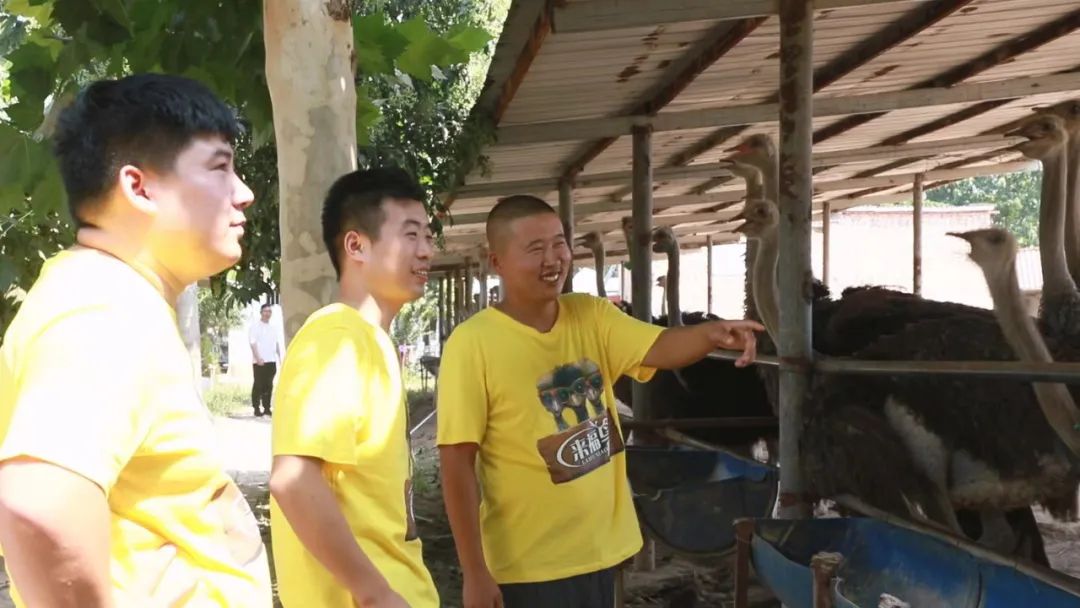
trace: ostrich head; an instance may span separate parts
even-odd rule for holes
[[[1029,141],[1017,145],[1016,148],[1029,158],[1042,160],[1058,152],[1068,139],[1065,120],[1055,114],[1047,113],[1039,113],[1023,120],[1019,126],[1007,134],[1026,137]]]
[[[592,231],[574,240],[575,246],[583,247],[591,251],[595,254],[602,249],[603,245],[600,233],[596,231]]]
[[[743,179],[745,183],[747,198],[759,198],[763,196],[764,180],[761,169],[756,166],[735,158],[719,160],[719,165],[726,168],[733,174]]]
[[[670,227],[665,226],[654,229],[652,236],[653,245],[652,250],[656,253],[670,253],[677,250],[678,244],[674,233]]]
[[[971,248],[969,256],[982,270],[987,277],[1000,277],[1011,271],[1015,263],[1018,246],[1014,236],[1006,230],[999,228],[989,228],[963,232],[949,232],[948,235],[961,238],[968,242]]]
[[[754,198],[747,200],[741,212],[732,219],[744,222],[735,228],[735,232],[741,233],[750,238],[760,238],[779,225],[779,210],[772,201],[762,198]]]
[[[1045,108],[1033,108],[1034,112],[1039,113],[1046,112],[1057,116],[1063,119],[1069,132],[1072,137],[1077,137],[1080,133],[1080,100],[1070,100]]]
[[[765,134],[754,134],[744,140],[738,145],[726,151],[735,153],[727,159],[730,160],[735,160],[753,164],[756,166],[760,166],[776,158],[777,152],[776,147],[771,137]]]

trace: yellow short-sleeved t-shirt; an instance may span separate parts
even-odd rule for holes
[[[398,359],[392,341],[382,329],[365,321],[356,310],[343,304],[332,304],[312,314],[288,346],[278,383],[273,422],[273,454],[308,456],[324,460],[323,473],[360,547],[391,585],[413,608],[436,608],[440,603],[431,575],[423,564],[421,540],[417,537],[412,509],[411,458],[407,437],[406,404]],[[279,596],[285,608],[352,608],[351,594],[303,546],[275,501],[271,500],[271,529]]]
[[[271,597],[268,562],[255,517],[216,455],[211,418],[196,389],[191,360],[179,334],[174,311],[144,277],[120,260],[95,250],[75,247],[48,260],[5,336],[0,352],[0,460],[26,456],[62,466],[95,482],[105,492],[111,513],[111,575],[114,587],[120,591],[145,578],[147,561],[165,542],[177,546],[177,556],[165,578],[196,585],[182,606],[270,607]],[[17,606],[23,606],[16,585],[12,594]]]
[[[655,371],[640,364],[663,328],[632,319],[606,300],[579,294],[560,296],[558,319],[551,330],[543,334],[493,308],[481,311],[456,328],[442,351],[438,384],[438,445],[479,443],[478,473],[482,491],[481,529],[486,561],[496,581],[502,584],[557,580],[614,566],[636,553],[642,544],[626,473],[625,454],[611,387],[614,380],[625,374],[646,382]]]

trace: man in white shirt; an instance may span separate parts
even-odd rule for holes
[[[273,383],[277,368],[277,364],[281,357],[280,343],[277,338],[276,332],[270,323],[272,308],[270,304],[264,304],[261,308],[261,320],[252,324],[249,333],[249,341],[253,356],[253,369],[252,404],[255,416],[270,415]]]

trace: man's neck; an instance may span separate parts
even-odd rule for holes
[[[132,268],[147,280],[163,296],[170,306],[175,308],[179,295],[187,285],[183,280],[173,275],[154,259],[151,253],[139,244],[112,232],[93,227],[79,228],[76,235],[77,245],[106,253],[118,259]]]
[[[362,286],[350,284],[343,280],[339,287],[339,301],[344,304],[357,310],[365,321],[381,328],[388,333],[393,320],[403,304],[380,301]]]
[[[542,333],[550,331],[554,326],[558,318],[559,306],[557,299],[544,301],[533,301],[511,297],[508,293],[507,298],[495,305],[497,309],[518,322],[533,328]]]

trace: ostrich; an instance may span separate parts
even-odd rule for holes
[[[1068,269],[1065,244],[1065,227],[1067,216],[1066,188],[1067,184],[1067,146],[1069,139],[1065,121],[1055,114],[1043,113],[1028,119],[1023,126],[1012,133],[1027,136],[1029,141],[1017,146],[1025,156],[1042,161],[1043,169],[1042,188],[1039,221],[1040,256],[1043,276],[1043,286],[1040,304],[1040,318],[1043,330],[1060,339],[1080,336],[1080,293]]]
[[[926,518],[954,529],[958,528],[945,492],[933,484],[913,462],[901,438],[879,413],[861,407],[843,407],[822,416],[808,415],[800,452],[804,453],[803,464],[810,464],[805,480],[814,495],[826,498],[850,495],[900,517],[922,520]],[[736,230],[759,245],[752,273],[758,313],[769,334],[775,338],[778,332],[775,272],[779,210],[773,202],[762,198],[749,198],[738,218],[744,221]]]
[[[812,323],[814,331],[814,347],[817,352],[830,355],[848,355],[878,338],[901,329],[911,322],[933,318],[946,318],[956,315],[983,315],[992,321],[992,313],[983,309],[954,303],[925,300],[914,295],[874,286],[855,287],[844,290],[840,299],[831,299],[826,288],[815,279]],[[749,165],[758,169],[765,178],[764,187],[765,199],[776,202],[778,189],[773,183],[777,170],[776,148],[769,136],[757,133],[730,150],[736,153],[727,159],[733,162],[733,171],[747,173],[740,165]],[[761,352],[770,352],[770,345],[765,344]],[[748,183],[748,189],[754,187]]]
[[[679,370],[659,371],[648,384],[651,399],[670,416],[676,418],[767,417],[772,415],[767,396],[760,379],[752,368],[738,368],[729,362],[706,358]],[[681,309],[679,297],[680,271],[678,241],[670,227],[660,227],[653,231],[654,251],[668,256],[667,288],[666,293],[669,326],[692,325],[710,320],[707,315],[700,313],[684,313]],[[777,433],[742,429],[697,429],[688,433],[703,441],[734,448],[746,447],[745,453],[749,454],[749,448],[759,440],[774,440]]]
[[[1070,100],[1045,109],[1037,107],[1036,112],[1048,111],[1064,120],[1069,139],[1066,187],[1067,195],[1067,207],[1065,227],[1065,253],[1070,274],[1075,282],[1080,284],[1080,184],[1078,180],[1080,172],[1080,100]]]
[[[952,506],[981,512],[984,544],[1006,551],[1015,550],[1015,527],[1034,528],[1029,506],[1076,491],[1076,474],[1070,454],[1080,454],[1080,413],[1072,405],[1041,397],[1042,388],[1033,393],[1029,383],[1001,380],[966,382],[937,377],[895,378],[847,378],[839,376],[820,382],[810,406],[816,411],[807,416],[813,421],[845,408],[860,406],[880,410],[908,447],[912,459],[938,488],[947,488]],[[1062,119],[1049,115],[1036,116],[1017,131],[1030,139],[1018,148],[1030,157],[1042,159],[1046,170],[1040,224],[1044,273],[1050,283],[1043,305],[1043,328],[1068,327],[1070,315],[1055,307],[1068,306],[1071,280],[1065,268],[1062,235],[1064,204],[1061,172],[1065,141]],[[913,323],[892,335],[884,336],[854,353],[857,358],[873,360],[1011,360],[1015,358],[995,318],[989,321],[983,313],[925,320]],[[1036,551],[1041,540],[1031,533],[1033,559],[1046,560]],[[811,446],[809,460],[824,446]],[[1015,510],[1005,517],[1002,521],[1002,510]],[[828,475],[824,469],[810,473]]]
[[[606,289],[604,278],[605,260],[606,254],[601,233],[594,231],[586,234],[578,240],[576,244],[585,247],[591,251],[594,259],[594,264],[596,271],[596,281],[597,295],[602,298],[607,298]]]
[[[1012,234],[1002,229],[987,229],[962,233],[949,233],[968,241],[971,247],[970,257],[980,268],[984,274],[994,303],[994,309],[1005,338],[1021,360],[1031,362],[1052,362],[1050,351],[1031,318],[1026,314],[1015,267],[1017,244]],[[1068,423],[1069,414],[1077,411],[1076,404],[1068,387],[1062,384],[1034,383],[1033,389],[1043,409],[1060,412],[1058,415]],[[1064,501],[1065,517],[1075,518],[1076,492],[1074,488],[1064,495],[1070,500]],[[1073,451],[1070,455],[1074,468],[1078,460]]]
[[[1065,233],[1064,235],[1065,255],[1069,273],[1075,283],[1080,283],[1080,184],[1077,177],[1080,172],[1080,100],[1070,100],[1045,109],[1037,107],[1036,112],[1046,111],[1063,119],[1069,138],[1067,157]],[[1073,522],[1080,520],[1080,511],[1078,511],[1078,497],[1076,491],[1057,499],[1043,504],[1053,516],[1060,521]]]

